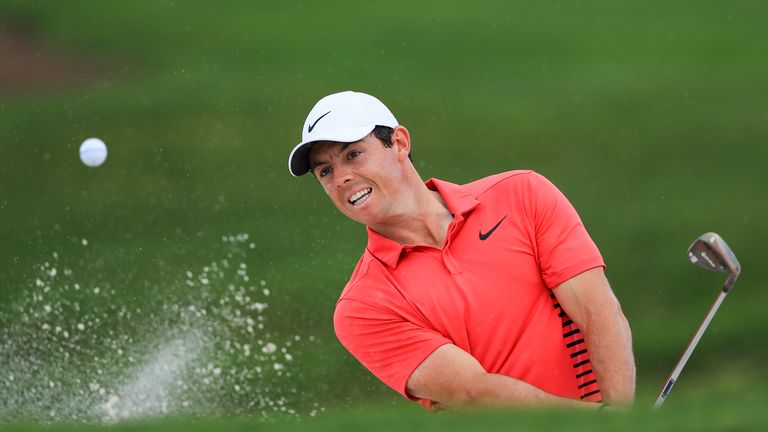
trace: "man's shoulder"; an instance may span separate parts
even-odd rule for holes
[[[495,187],[503,185],[508,185],[516,183],[524,183],[529,182],[531,177],[541,177],[541,175],[532,170],[512,170],[488,176],[462,185],[465,190],[473,196],[477,197]]]

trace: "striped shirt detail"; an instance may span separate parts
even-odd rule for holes
[[[553,308],[562,321],[563,337],[564,342],[569,354],[573,365],[573,369],[579,391],[581,400],[593,402],[600,402],[602,399],[598,383],[591,364],[584,337],[581,331],[571,319],[567,315],[558,302],[554,294],[550,292],[550,296],[553,302]]]

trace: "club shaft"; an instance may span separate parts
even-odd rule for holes
[[[662,405],[678,378],[681,372],[711,321],[727,294],[727,291],[722,290],[716,299],[705,318],[699,327],[696,333],[676,365],[665,384],[662,388],[653,408],[657,409]]]

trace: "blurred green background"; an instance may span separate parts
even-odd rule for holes
[[[227,255],[221,237],[246,232],[251,243],[244,257],[250,275],[270,287],[268,326],[274,335],[302,337],[292,365],[297,408],[314,404],[343,409],[406,403],[367,373],[336,341],[332,328],[333,307],[365,244],[365,230],[336,212],[312,177],[292,178],[287,171],[287,154],[299,139],[305,115],[320,96],[351,88],[378,96],[412,132],[414,162],[424,178],[437,177],[460,183],[509,169],[535,169],[552,180],[572,201],[607,261],[609,278],[632,326],[638,367],[639,405],[649,405],[716,295],[725,277],[694,268],[686,261],[685,248],[701,233],[714,230],[724,237],[741,261],[744,272],[702,341],[667,404],[712,405],[715,401],[759,397],[768,382],[764,329],[768,321],[762,305],[768,298],[758,271],[763,262],[768,180],[768,57],[765,3],[756,2],[507,2],[245,2],[161,1],[113,2],[0,0],[0,323],[9,329],[19,316],[18,305],[33,288],[41,267],[55,253],[87,281],[112,288],[111,304],[136,306],[152,316],[184,296],[185,275]],[[86,168],[78,159],[79,143],[94,135],[106,141],[110,156],[101,168]],[[101,331],[152,334],[152,324],[138,321],[129,329],[103,326]],[[219,412],[244,412],[223,403]]]

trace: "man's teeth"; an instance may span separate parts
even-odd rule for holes
[[[358,192],[355,194],[348,200],[350,204],[356,205],[359,202],[361,202],[365,200],[371,194],[372,190],[372,188],[368,188]]]

